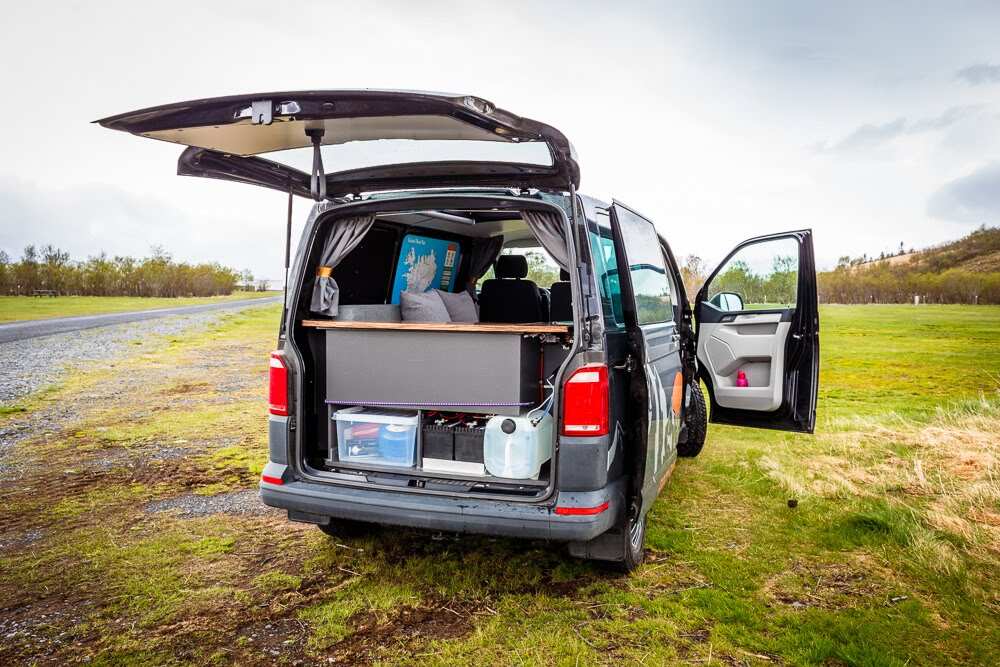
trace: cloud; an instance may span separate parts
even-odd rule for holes
[[[901,136],[943,130],[948,128],[979,112],[982,108],[981,104],[950,107],[937,116],[921,118],[909,122],[904,116],[882,124],[869,124],[861,125],[842,139],[834,143],[824,142],[817,146],[818,152],[828,153],[845,152],[855,152],[877,148]]]
[[[280,271],[281,246],[276,243],[283,235],[283,225],[255,225],[235,214],[230,218],[199,211],[192,213],[161,197],[135,194],[115,185],[105,184],[89,184],[50,190],[45,190],[19,180],[0,178],[0,248],[13,258],[19,258],[24,247],[30,244],[40,246],[50,243],[70,252],[73,259],[81,260],[101,252],[110,255],[149,256],[152,245],[162,246],[178,260],[191,262],[216,261],[237,268],[250,267],[258,276],[271,277]],[[235,224],[240,224],[240,233],[234,233]]]
[[[902,117],[883,124],[866,124],[857,128],[827,150],[831,152],[837,152],[854,151],[877,147],[903,134],[906,128],[906,119]]]
[[[1000,83],[1000,65],[993,65],[981,63],[966,67],[956,72],[956,78],[963,80],[970,85],[984,85]]]
[[[928,214],[936,218],[961,222],[980,224],[994,224],[1000,221],[1000,162],[990,162],[967,175],[946,183],[930,197],[927,207]]]

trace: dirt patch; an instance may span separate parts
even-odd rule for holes
[[[212,386],[208,382],[198,381],[196,382],[183,382],[165,388],[158,393],[165,396],[171,396],[195,393],[201,393],[211,390]]]
[[[797,562],[792,567],[767,581],[761,589],[765,597],[777,604],[795,609],[818,608],[831,610],[876,604],[883,604],[887,599],[888,583],[874,572],[855,564],[830,564],[820,565]]]
[[[433,640],[457,639],[470,633],[474,629],[473,616],[481,611],[452,602],[437,601],[418,607],[404,607],[393,617],[385,622],[380,622],[375,614],[364,612],[350,619],[350,624],[356,629],[353,634],[331,647],[327,656],[333,659],[333,664],[348,665],[373,664],[386,649],[410,651],[414,646]]]
[[[33,664],[66,664],[60,656],[74,651],[74,647],[95,639],[84,630],[86,621],[94,609],[94,601],[83,598],[60,598],[54,597],[0,610],[0,636],[3,640],[0,644],[0,664],[20,664],[24,661],[29,661]]]

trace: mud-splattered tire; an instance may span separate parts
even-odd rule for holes
[[[331,537],[346,538],[360,537],[371,534],[378,530],[378,525],[350,520],[332,518],[329,524],[325,525],[317,525],[322,532]]]
[[[640,518],[626,518],[621,532],[623,540],[622,548],[623,556],[622,560],[607,563],[616,571],[627,574],[632,572],[642,564],[645,558],[645,541],[647,521],[648,516],[644,515]]]
[[[677,449],[678,457],[695,457],[700,453],[704,445],[708,422],[707,409],[704,395],[699,384],[693,383],[690,387],[690,403],[685,411],[685,426],[682,440],[678,442]]]
[[[568,546],[570,554],[575,557],[594,561],[604,568],[623,573],[630,573],[643,563],[645,552],[646,516],[636,519],[637,508],[633,507],[628,513],[628,517],[620,518],[614,526],[606,532],[586,542],[570,542]]]

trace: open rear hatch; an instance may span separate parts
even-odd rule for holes
[[[178,174],[243,182],[321,199],[372,191],[434,187],[474,187],[493,186],[564,190],[579,186],[580,174],[573,148],[564,135],[554,127],[510,113],[479,97],[424,92],[365,90],[338,90],[266,93],[213,98],[163,105],[96,120],[103,127],[188,146],[179,159]],[[425,158],[406,162],[395,158],[407,156],[400,146],[419,141]],[[363,153],[363,167],[325,171],[323,163],[355,167],[349,162]],[[366,141],[361,152],[345,145]]]

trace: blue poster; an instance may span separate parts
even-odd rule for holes
[[[408,234],[402,242],[393,285],[391,303],[399,304],[401,291],[421,292],[434,288],[446,291],[453,290],[460,259],[460,247],[456,242]]]

